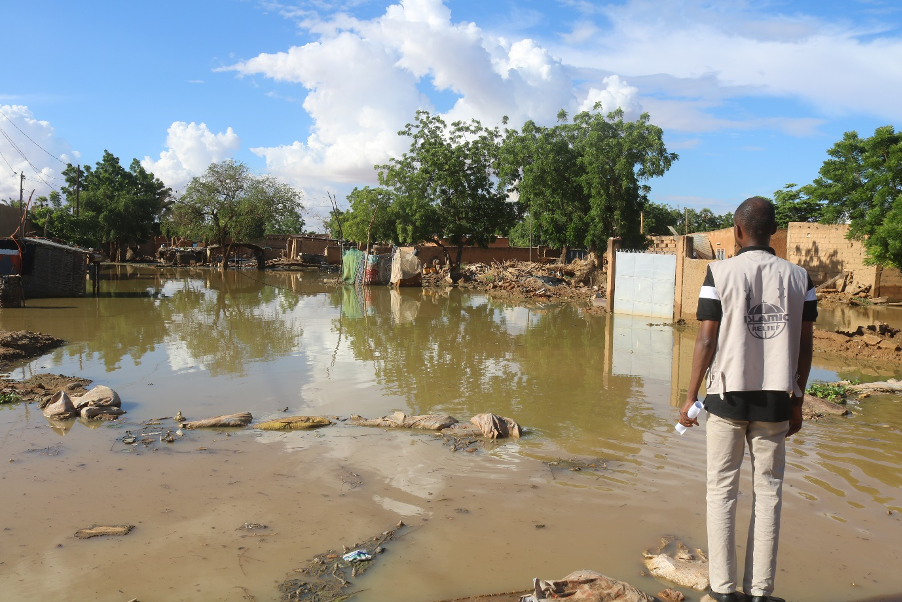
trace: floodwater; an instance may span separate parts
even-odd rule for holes
[[[35,406],[17,405],[0,409],[0,597],[4,600],[277,600],[277,586],[314,555],[377,535],[403,520],[408,526],[369,572],[354,580],[355,600],[427,601],[528,588],[533,577],[558,578],[581,568],[596,570],[655,594],[665,586],[642,574],[642,552],[672,534],[690,546],[704,548],[704,429],[677,436],[672,429],[688,378],[695,332],[649,325],[650,318],[587,316],[571,306],[522,307],[499,304],[471,292],[335,288],[316,273],[242,273],[112,266],[106,269],[97,298],[42,300],[0,313],[0,329],[31,329],[64,338],[68,345],[12,371],[14,379],[46,371],[84,377],[117,390],[128,415],[94,429],[74,421],[68,431],[52,429]],[[902,593],[902,405],[900,396],[875,396],[852,406],[855,416],[811,422],[789,442],[777,594],[796,601],[855,600]],[[190,419],[250,410],[257,421],[282,416],[308,414],[380,416],[391,412],[448,413],[462,420],[485,410],[511,417],[530,430],[527,436],[472,453],[452,452],[433,434],[383,431],[341,424],[314,432],[188,431],[173,444],[126,446],[119,441],[126,429],[158,438],[161,427],[139,424],[181,412]],[[816,357],[812,380],[902,378],[902,367]],[[882,308],[869,315],[839,309],[822,311],[822,323],[840,326],[873,319],[902,324],[902,309]],[[136,524],[128,536],[77,540],[74,531],[97,524]],[[553,470],[548,463],[563,458],[593,463],[597,470]],[[740,520],[746,520],[751,496],[746,463],[741,498]],[[240,528],[249,521],[269,526],[260,532]],[[682,588],[690,601],[701,596]]]

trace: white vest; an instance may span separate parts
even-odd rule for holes
[[[806,298],[809,280],[805,269],[762,250],[755,250],[741,253],[732,258],[709,264],[722,307],[723,315],[719,330],[715,356],[707,372],[706,386],[707,392],[721,394],[736,391],[785,391],[798,396],[803,394],[796,383],[803,308]]]

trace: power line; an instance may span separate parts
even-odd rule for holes
[[[2,158],[5,163],[6,163],[13,173],[15,176],[16,172],[16,171],[2,153],[0,153],[0,158]]]
[[[0,115],[1,115],[8,121],[21,133],[33,143],[37,146],[47,154],[61,163],[66,165],[66,163],[48,151],[43,147],[35,141],[12,121],[3,111],[0,111]]]
[[[2,128],[0,128],[0,133],[31,167],[37,176],[38,179],[48,187],[58,192],[58,189],[49,183],[44,179],[42,174],[27,157],[24,153]]]

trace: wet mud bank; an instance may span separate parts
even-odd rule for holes
[[[12,363],[37,357],[64,344],[63,340],[47,334],[27,331],[10,331],[0,330],[0,370],[7,370]]]

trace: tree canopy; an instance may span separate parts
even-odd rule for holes
[[[874,135],[868,138],[860,138],[855,131],[848,132],[828,152],[829,157],[819,170],[819,175],[805,190],[809,198],[823,204],[822,221],[836,223],[848,222],[850,226],[849,237],[862,240],[871,262],[902,267],[902,133],[896,133],[892,125],[876,128]]]
[[[289,227],[298,231],[303,227],[301,193],[271,176],[257,176],[242,162],[228,160],[209,165],[203,175],[193,178],[181,196],[171,205],[163,226],[168,234],[219,244],[228,256],[233,243],[251,242],[259,239],[268,233],[286,233],[278,231]]]
[[[497,168],[501,136],[498,128],[486,128],[477,120],[455,122],[449,125],[439,117],[421,110],[416,113],[415,122],[408,124],[398,134],[410,138],[410,149],[399,158],[393,158],[387,164],[377,166],[380,184],[391,192],[391,212],[395,221],[395,241],[403,243],[414,243],[426,240],[458,246],[456,265],[459,265],[463,245],[488,245],[499,233],[506,232],[515,223],[517,212],[515,204],[508,201],[507,192],[499,180]]]
[[[511,130],[506,134],[501,159],[501,177],[519,197],[520,204],[532,217],[535,230],[546,244],[563,247],[582,246],[592,249],[602,247],[610,236],[620,236],[625,247],[641,247],[646,243],[639,227],[640,213],[648,203],[649,186],[645,183],[653,177],[663,175],[678,158],[677,154],[667,152],[660,128],[650,123],[648,114],[643,114],[635,121],[625,121],[621,109],[602,115],[600,103],[593,110],[579,113],[569,123],[567,113],[561,110],[556,126],[542,127],[529,120],[519,131]]]
[[[66,204],[58,193],[52,192],[47,200],[38,199],[40,206],[34,213],[36,223],[42,228],[46,227],[48,234],[78,244],[89,246],[109,245],[113,251],[124,245],[146,240],[159,232],[159,217],[172,191],[141,166],[137,159],[133,159],[128,170],[122,167],[118,158],[105,150],[102,160],[97,162],[94,168],[88,165],[81,169],[69,163],[62,173],[67,184],[60,189],[65,196]]]

